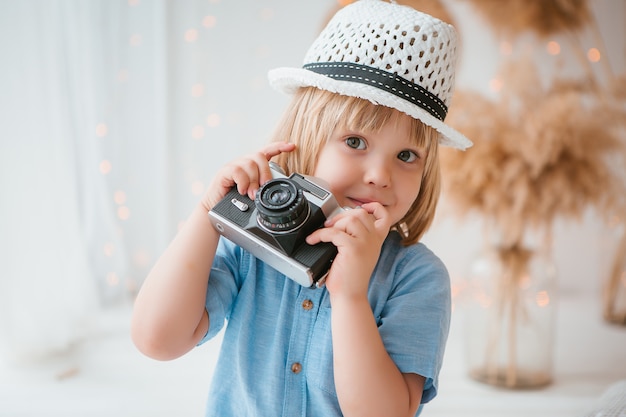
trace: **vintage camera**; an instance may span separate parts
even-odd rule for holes
[[[342,210],[331,192],[325,189],[320,179],[295,173],[287,177],[278,165],[270,163],[273,179],[262,185],[257,192],[255,201],[239,194],[235,186],[209,213],[209,217],[216,230],[222,235],[293,280],[306,287],[321,286],[337,253],[337,249],[333,244],[324,242],[314,245],[307,244],[305,238],[317,229],[323,227],[324,221]]]

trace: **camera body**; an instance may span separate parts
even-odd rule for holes
[[[227,194],[209,213],[210,221],[219,233],[288,277],[305,287],[322,286],[331,264],[337,253],[337,249],[332,243],[324,242],[313,245],[306,244],[305,238],[315,230],[322,227],[326,220],[342,210],[332,193],[327,190],[320,179],[295,173],[287,177],[277,164],[269,163],[273,178],[257,190],[255,201],[240,194],[234,186]]]

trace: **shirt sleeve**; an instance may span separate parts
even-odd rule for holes
[[[231,242],[221,237],[220,239],[209,278],[206,296],[205,307],[209,317],[209,328],[207,334],[200,340],[199,345],[204,343],[218,334],[223,327],[230,314],[231,307],[239,291],[239,267],[241,263],[241,249]]]
[[[379,331],[387,350],[401,372],[418,374],[426,378],[421,403],[427,403],[436,396],[438,388],[438,376],[442,365],[444,352],[449,330],[451,310],[450,282],[447,270],[439,258],[422,245],[418,245],[415,250],[409,251],[395,267],[394,285],[379,318]]]

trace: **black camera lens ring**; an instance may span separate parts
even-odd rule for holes
[[[258,192],[260,202],[263,208],[274,211],[275,210],[281,210],[289,208],[298,197],[298,190],[294,184],[283,179],[275,179],[268,182],[261,187]]]
[[[287,178],[277,178],[269,181],[262,186],[257,192],[255,200],[255,205],[257,209],[257,223],[266,230],[272,233],[285,233],[295,231],[304,224],[309,216],[309,204],[302,191],[295,183]]]

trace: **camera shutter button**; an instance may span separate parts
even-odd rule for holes
[[[302,302],[302,308],[307,311],[311,310],[313,307],[313,302],[309,299],[307,299]]]
[[[249,207],[246,203],[235,198],[233,198],[232,200],[231,198],[231,203],[240,210],[240,211],[245,212],[249,209]]]

